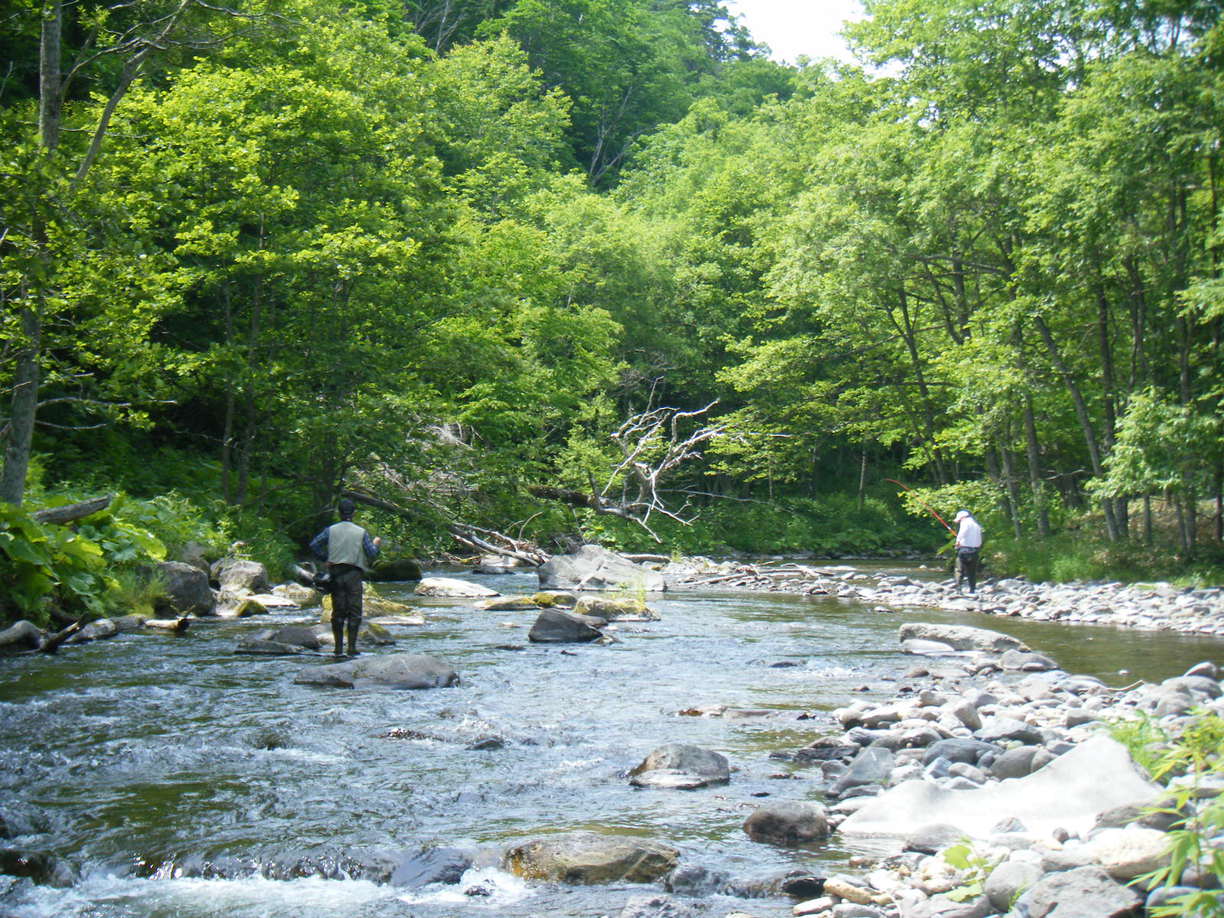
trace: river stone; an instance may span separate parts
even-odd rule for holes
[[[1022,721],[1013,718],[1001,717],[994,717],[984,722],[983,727],[975,732],[975,738],[987,743],[998,744],[1006,742],[1017,742],[1027,745],[1041,744],[1043,738],[1041,732],[1036,728]]]
[[[503,869],[525,879],[580,885],[597,885],[622,882],[649,883],[661,878],[675,867],[679,859],[679,850],[658,842],[627,836],[605,836],[590,832],[573,832],[529,841],[510,848],[503,857]]]
[[[757,808],[744,822],[743,829],[753,841],[788,846],[800,845],[822,840],[829,836],[830,828],[824,808],[806,801],[775,801]]]
[[[965,836],[964,832],[954,825],[934,823],[920,827],[906,837],[903,846],[904,850],[915,851],[926,854],[932,854],[961,842]]]
[[[902,641],[902,649],[904,653],[915,655],[934,656],[948,655],[958,653],[952,645],[939,641],[920,639],[909,639]]]
[[[1116,882],[1102,868],[1089,866],[1046,875],[1024,894],[1017,903],[1020,913],[1030,918],[1131,918],[1138,915],[1143,901],[1137,892]]]
[[[830,790],[833,795],[840,796],[851,788],[867,785],[883,784],[887,781],[896,763],[896,758],[892,751],[882,746],[873,745],[864,749],[852,760],[847,769],[834,783]]]
[[[1159,830],[1138,826],[1130,826],[1123,828],[1110,828],[1099,831],[1087,843],[1087,847],[1094,862],[1100,866],[1114,879],[1125,882],[1165,866],[1169,863],[1169,836]]]
[[[986,754],[999,754],[1002,750],[998,745],[980,740],[967,738],[952,738],[935,742],[926,748],[922,761],[924,766],[930,764],[939,758],[945,758],[952,762],[963,762],[976,765]]]
[[[538,570],[539,586],[541,590],[578,590],[603,591],[625,589],[655,592],[667,589],[662,574],[628,560],[597,545],[584,545],[575,554],[554,556]]]
[[[270,588],[267,570],[263,564],[251,560],[232,558],[224,558],[212,564],[211,573],[212,580],[217,582],[221,591],[240,594],[267,592]]]
[[[518,596],[516,597],[496,597],[480,600],[474,604],[474,608],[481,611],[521,611],[534,610],[540,608],[532,597]]]
[[[576,605],[578,597],[574,594],[569,592],[552,590],[541,590],[532,595],[532,599],[540,608],[563,607],[571,608]]]
[[[69,862],[53,854],[43,851],[14,848],[0,848],[0,873],[9,876],[30,878],[36,885],[60,888],[70,888],[76,881],[75,871]]]
[[[262,656],[278,656],[302,654],[306,652],[302,646],[294,644],[279,642],[264,638],[250,637],[240,641],[234,652],[238,654]]]
[[[373,564],[367,575],[369,581],[380,582],[420,581],[422,573],[420,566],[416,561],[408,558],[385,558],[380,556]]]
[[[1009,650],[1001,655],[999,662],[1003,669],[1011,671],[1036,672],[1046,672],[1055,670],[1059,667],[1054,660],[1042,654],[1017,650]]]
[[[156,601],[155,610],[160,617],[178,617],[184,615],[206,616],[213,614],[216,602],[214,594],[210,586],[208,573],[188,563],[176,561],[160,562],[155,569],[155,574],[165,584],[165,594]]]
[[[680,864],[664,878],[664,887],[668,892],[694,898],[703,898],[722,893],[727,890],[731,879],[728,873],[713,870],[698,864]]]
[[[1059,827],[1083,836],[1091,830],[1099,813],[1122,804],[1147,805],[1158,798],[1161,789],[1139,772],[1124,746],[1102,734],[1089,739],[1028,777],[990,784],[970,790],[945,790],[923,780],[908,781],[884,792],[841,823],[838,830],[847,835],[907,835],[917,827],[934,821],[955,825],[971,837],[989,838],[995,825],[1007,817],[1017,817],[1034,835],[1046,836]]]
[[[993,869],[984,884],[984,893],[993,907],[1000,913],[1007,911],[1020,894],[1033,886],[1045,875],[1040,864],[1028,861],[1011,859]]]
[[[380,685],[400,689],[422,689],[458,685],[460,680],[458,674],[446,664],[431,656],[415,654],[381,654],[376,656],[365,656],[352,660],[304,669],[295,679],[295,683],[344,688],[372,685]]]
[[[320,638],[325,629],[315,625],[289,625],[276,629],[264,629],[256,634],[261,638],[282,643],[293,645],[312,650],[318,650],[322,646]]]
[[[1186,691],[1193,695],[1214,699],[1221,697],[1222,690],[1219,682],[1212,678],[1196,675],[1187,675],[1164,680],[1161,684],[1162,688]]]
[[[451,885],[459,883],[463,875],[473,864],[472,856],[460,849],[447,847],[428,847],[408,854],[395,867],[391,874],[389,881],[392,886],[415,888],[437,883]]]
[[[596,626],[600,621],[587,616],[580,617],[573,614],[555,609],[543,609],[527,635],[530,641],[541,643],[583,643],[599,639],[603,635]]]
[[[957,650],[975,650],[1001,654],[1010,650],[1028,650],[1026,646],[1016,638],[997,632],[969,626],[926,623],[904,623],[899,630],[899,637],[902,642],[913,639],[918,639],[942,642]]]
[[[694,918],[697,914],[693,909],[670,896],[662,895],[640,895],[630,899],[619,914],[618,918]]]
[[[990,773],[993,777],[1003,780],[1026,777],[1054,758],[1047,753],[1040,760],[1040,765],[1036,765],[1038,754],[1045,751],[1041,746],[1025,745],[1007,750],[997,757],[991,766]]]
[[[585,596],[578,599],[574,608],[574,613],[600,618],[606,621],[657,621],[660,616],[642,600],[632,599]]]
[[[629,773],[631,777],[630,784],[639,787],[658,787],[680,789],[692,789],[710,785],[728,783],[730,779],[729,763],[726,757],[716,752],[695,745],[672,743],[657,748]]]
[[[424,596],[454,598],[487,598],[499,595],[496,591],[484,586],[453,578],[443,578],[429,577],[421,580],[413,590],[416,595]]]
[[[275,585],[272,589],[272,595],[280,597],[300,607],[315,605],[320,602],[320,593],[311,587],[292,582]]]

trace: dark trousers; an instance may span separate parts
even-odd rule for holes
[[[975,548],[960,548],[957,553],[957,565],[956,584],[959,590],[962,580],[967,578],[970,592],[976,591],[979,556],[980,549]]]
[[[343,652],[344,646],[343,639],[347,630],[349,653],[355,652],[357,635],[362,619],[362,595],[363,573],[362,568],[345,564],[331,565],[332,581],[332,628],[335,641],[335,650],[337,654]]]

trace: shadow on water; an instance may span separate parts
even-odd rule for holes
[[[321,690],[292,682],[301,667],[327,658],[257,658],[232,653],[239,637],[271,621],[202,622],[184,636],[134,635],[64,650],[58,658],[23,657],[0,662],[0,791],[6,804],[38,815],[9,845],[56,854],[71,861],[82,875],[70,891],[19,884],[0,896],[5,913],[30,918],[365,916],[372,918],[615,914],[642,886],[576,888],[526,884],[496,870],[474,873],[458,886],[406,890],[356,879],[263,878],[342,866],[434,844],[490,851],[545,833],[584,828],[656,838],[680,848],[682,859],[745,881],[780,875],[791,869],[829,870],[873,846],[840,840],[804,851],[750,843],[740,828],[750,809],[767,799],[819,799],[818,771],[769,758],[834,730],[826,712],[855,698],[887,696],[915,660],[898,652],[897,627],[906,620],[950,621],[1006,630],[1073,670],[1120,682],[1174,675],[1203,658],[1224,659],[1219,641],[933,612],[882,614],[836,599],[715,593],[655,596],[661,622],[620,625],[614,645],[534,646],[526,638],[533,612],[475,612],[467,602],[416,601],[407,586],[384,591],[424,613],[424,626],[392,625],[397,646],[373,651],[428,653],[451,663],[463,677],[458,687],[421,692]],[[631,789],[625,772],[666,741],[696,743],[726,754],[735,769],[730,785],[691,792]],[[713,915],[740,910],[765,918],[790,914],[790,901],[715,899]],[[481,579],[507,595],[535,589],[533,575]],[[271,619],[272,623],[314,620],[315,609]],[[479,883],[490,896],[464,897],[464,889]],[[493,736],[502,748],[468,748]],[[722,717],[684,714],[723,707]]]

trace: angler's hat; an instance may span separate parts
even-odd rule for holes
[[[969,510],[962,509],[957,512],[955,516],[954,520],[958,522],[965,518],[971,517],[972,515]]]

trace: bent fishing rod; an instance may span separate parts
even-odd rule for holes
[[[916,503],[925,509],[930,513],[950,532],[955,532],[952,526],[945,521],[938,513],[923,501],[913,498]],[[896,484],[902,488],[907,492],[913,494],[913,490],[901,482],[887,477],[885,481]]]

